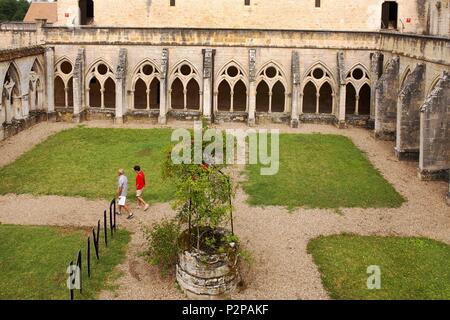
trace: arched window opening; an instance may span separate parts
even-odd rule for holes
[[[279,81],[277,82],[276,82],[272,89],[272,100],[271,111],[274,112],[284,112],[285,110],[285,88],[283,84]]]
[[[92,108],[101,108],[102,106],[102,99],[101,86],[99,81],[98,81],[95,77],[90,80],[89,87],[89,106]]]
[[[227,81],[223,80],[220,84],[219,86],[218,93],[218,110],[221,111],[230,111],[231,109],[231,89]]]
[[[172,83],[171,94],[171,101],[172,109],[184,109],[185,104],[184,97],[184,89],[183,84],[179,78],[178,78]]]
[[[22,106],[22,98],[20,88],[20,79],[19,74],[14,64],[11,64],[8,69],[5,76],[3,84],[2,104],[2,109],[4,109],[5,117],[5,121],[9,123],[14,119],[21,119],[23,115]]]
[[[256,91],[257,91],[256,98],[256,111],[259,112],[269,112],[269,108],[270,101],[269,90],[270,90],[268,85],[263,79],[258,85]]]
[[[73,79],[72,75],[73,69],[72,65],[67,59],[63,59],[57,63],[55,67],[54,93],[55,108],[62,108],[73,107]]]
[[[159,109],[160,107],[160,83],[159,79],[155,78],[154,78],[150,85],[149,105],[150,109]]]
[[[115,82],[110,78],[109,78],[105,81],[104,88],[104,107],[107,108],[111,109],[115,109],[116,105],[116,99]]]
[[[172,109],[193,110],[201,110],[201,101],[200,78],[195,68],[186,61],[186,62],[179,64],[172,73],[171,77],[172,81],[171,90],[171,105]]]
[[[137,109],[147,109],[147,87],[145,83],[142,79],[138,79],[135,85],[134,94],[134,108]]]
[[[351,115],[355,114],[356,110],[356,91],[354,87],[351,83],[348,83],[346,86],[346,113],[347,115]]]
[[[371,94],[371,89],[369,85],[368,84],[364,84],[359,93],[359,114],[364,115],[370,115]]]
[[[259,84],[264,83],[261,88],[261,96],[257,98],[256,110],[260,112],[285,112],[286,102],[286,92],[285,77],[280,68],[277,64],[273,62],[269,62],[259,71],[257,80]]]
[[[333,87],[335,83],[329,68],[328,68],[320,62],[315,64],[307,71],[304,83],[306,83],[304,89],[303,106],[302,113],[328,114],[332,114],[334,111],[334,105],[335,103]]]
[[[187,86],[186,91],[187,89],[186,96],[186,108],[192,110],[199,110],[200,108],[200,89],[199,85],[195,79],[191,79],[188,83]]]
[[[242,69],[238,63],[233,61],[226,64],[219,73],[218,81],[219,85],[216,94],[217,94],[216,107],[218,111],[227,111],[232,112],[236,111],[245,112],[247,109],[247,88],[245,84],[246,80],[246,77]]]
[[[317,92],[315,85],[311,82],[308,82],[306,86],[304,87],[303,96],[303,113],[316,113]]]
[[[87,84],[89,85],[88,89],[89,93],[88,98],[87,105],[92,108],[102,108],[115,109],[116,105],[116,97],[115,80],[114,82],[115,76],[110,67],[106,63],[99,61],[91,67],[87,76]]]
[[[235,111],[246,111],[247,105],[247,89],[243,81],[239,80],[235,85],[234,87],[233,98],[233,107]]]
[[[331,85],[327,82],[325,82],[322,86],[320,90],[319,107],[319,113],[326,114],[331,114],[333,110],[333,93]]]
[[[62,79],[58,76],[55,77],[54,86],[54,99],[55,107],[65,107],[66,105],[66,98],[65,85]]]
[[[134,73],[132,82],[134,86],[131,90],[132,96],[132,108],[135,109],[147,109],[147,110],[160,108],[160,73],[159,69],[155,66],[153,62],[146,60],[137,67]]]
[[[366,68],[361,65],[357,65],[357,66],[350,70],[348,73],[346,81],[346,115],[370,115],[370,108],[371,104],[370,93],[370,79],[369,74]]]

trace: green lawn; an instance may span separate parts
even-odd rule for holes
[[[399,194],[395,190],[370,163],[365,155],[348,138],[340,136],[316,134],[312,135],[296,134],[281,134],[280,139],[280,168],[278,174],[274,176],[260,176],[261,165],[248,165],[246,171],[248,179],[243,188],[249,196],[249,203],[256,206],[273,205],[279,205],[291,208],[299,207],[320,208],[343,208],[358,207],[362,208],[379,207],[399,207],[404,201],[403,197]]]
[[[92,257],[91,278],[87,278],[86,259],[87,238],[91,231],[69,228],[22,226],[0,225],[0,300],[6,299],[11,300],[42,300],[69,299],[69,292],[66,285],[68,275],[66,271],[70,261],[76,261],[78,251],[82,250],[84,268],[83,273],[83,295],[75,291],[75,299],[95,299],[98,293],[109,285],[108,281],[118,276],[113,270],[124,258],[127,245],[130,239],[129,232],[120,229],[109,243],[109,247],[105,249],[104,242],[100,242],[100,262],[96,260],[94,251],[92,246]]]
[[[76,128],[64,131],[52,136],[16,161],[0,170],[0,194],[12,193],[21,194],[48,195],[77,196],[94,199],[100,198],[107,199],[112,199],[116,190],[118,168],[124,168],[129,179],[129,197],[134,198],[134,191],[135,175],[133,169],[134,165],[139,164],[146,173],[147,187],[143,197],[152,202],[165,202],[172,199],[174,193],[173,186],[169,181],[162,180],[161,170],[165,150],[170,143],[171,130],[165,129],[136,130],[124,129]]]
[[[370,299],[383,300],[406,299],[428,300],[435,299],[450,299],[450,246],[436,241],[420,238],[379,237],[371,236],[338,235],[313,239],[308,246],[308,251],[313,257],[315,262],[318,266],[322,277],[322,282],[333,299]],[[367,285],[368,274],[366,269],[372,265],[379,266],[381,271],[381,290],[368,290]]]

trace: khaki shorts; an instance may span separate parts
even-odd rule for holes
[[[139,197],[141,197],[143,193],[143,189],[139,190],[136,191],[136,196]]]

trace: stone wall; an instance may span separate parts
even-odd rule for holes
[[[425,77],[426,65],[422,63],[418,63],[415,67],[407,76],[399,94],[397,109],[397,127],[396,152],[397,157],[401,159],[411,159],[418,160],[420,143],[420,107],[422,106],[425,96]]]
[[[94,0],[94,25],[101,26],[144,27],[178,27],[183,26],[195,28],[254,28],[265,29],[269,27],[273,29],[355,30],[362,31],[375,31],[381,29],[382,0],[370,0],[364,1],[364,5],[357,1],[338,0],[330,1],[321,1],[321,6],[317,8],[314,0],[284,0],[280,1],[264,0],[251,0],[249,6],[245,6],[245,0],[211,0],[207,1],[189,0],[176,0],[175,6],[170,6],[170,0],[134,0],[130,3],[122,0]],[[398,14],[399,24],[398,29],[404,32],[417,32],[422,33],[425,28],[423,14],[420,10],[416,1],[406,0],[397,0],[399,7]],[[63,26],[70,25],[79,20],[78,0],[58,0],[58,24]]]
[[[427,98],[421,109],[420,155],[419,166],[420,175],[422,179],[444,179],[448,178],[448,171],[450,168],[450,72],[444,72],[435,87]]]
[[[382,140],[391,140],[395,141],[395,137],[397,121],[397,105],[399,82],[399,68],[400,58],[397,56],[390,60],[382,75],[376,84],[375,93],[375,136]]]

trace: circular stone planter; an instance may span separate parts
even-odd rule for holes
[[[209,254],[193,248],[191,251],[184,251],[179,254],[179,261],[176,267],[176,275],[177,281],[181,288],[189,299],[203,300],[230,299],[230,294],[235,290],[239,282],[240,278],[238,270],[238,259],[236,254]],[[233,248],[232,251],[237,252],[237,248]]]

